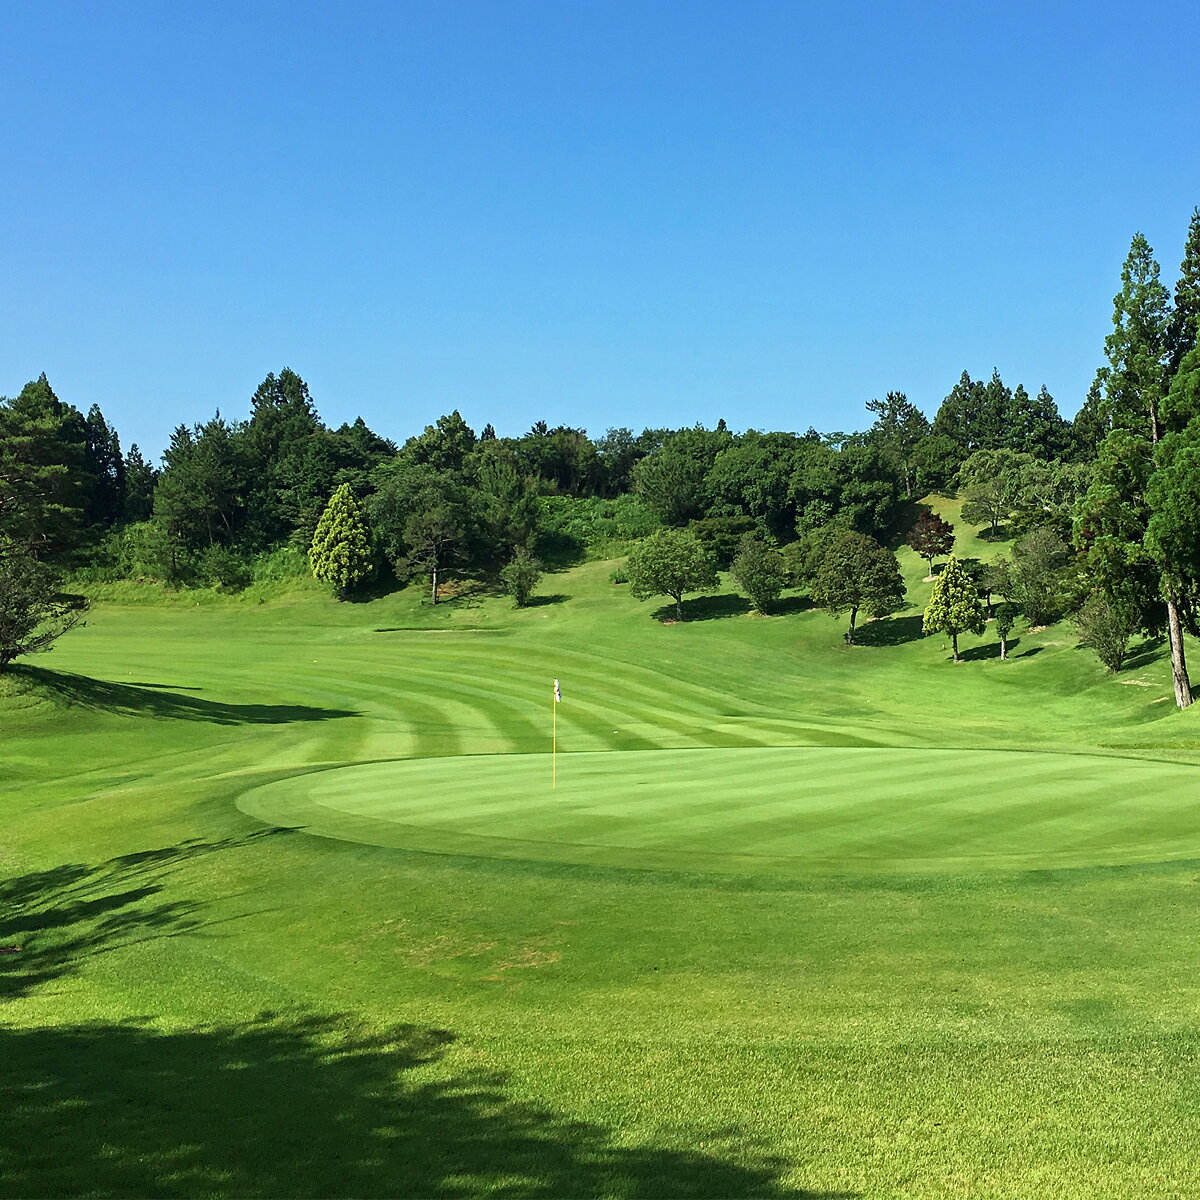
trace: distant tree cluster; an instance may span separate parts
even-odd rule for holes
[[[44,375],[0,404],[0,546],[12,600],[3,617],[8,645],[44,648],[79,616],[62,592],[63,572],[235,590],[248,586],[264,555],[304,555],[313,574],[344,600],[373,579],[422,580],[434,605],[457,575],[488,578],[524,607],[548,566],[634,545],[623,571],[635,596],[665,595],[683,617],[683,596],[716,587],[717,572],[729,570],[758,613],[771,613],[785,588],[799,589],[819,608],[848,619],[846,641],[854,642],[861,617],[894,613],[904,600],[893,546],[902,539],[927,562],[934,593],[924,625],[951,638],[994,619],[1004,657],[1017,615],[1034,626],[1073,615],[1083,641],[1116,670],[1135,632],[1167,637],[1178,705],[1191,703],[1183,636],[1200,630],[1200,218],[1194,211],[1174,294],[1163,285],[1150,246],[1137,234],[1124,265],[1103,365],[1073,421],[1064,420],[1048,391],[962,374],[930,420],[898,390],[866,404],[872,422],[859,433],[731,431],[727,426],[608,431],[595,439],[582,429],[539,422],[520,437],[500,437],[489,423],[478,434],[455,410],[398,445],[358,420],[331,429],[321,420],[304,379],[288,368],[267,376],[250,398],[247,417],[177,427],[157,467],[121,439],[97,406],[85,414],[57,397]],[[935,490],[958,494],[963,520],[1013,548],[989,568],[954,557],[954,530],[946,520],[912,502]]]

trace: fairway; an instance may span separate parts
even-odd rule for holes
[[[349,840],[430,852],[630,867],[708,870],[797,871],[814,869],[903,871],[1055,868],[1142,863],[1195,857],[1200,850],[1200,806],[1195,803],[1195,766],[1090,755],[1036,752],[783,747],[560,754],[555,787],[549,754],[480,755],[379,762],[305,774],[254,788],[238,801],[242,810],[271,824]]]

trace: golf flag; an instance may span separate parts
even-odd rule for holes
[[[554,680],[554,698],[556,703],[561,703],[561,694],[559,681],[556,677]]]

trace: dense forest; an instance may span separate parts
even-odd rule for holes
[[[157,466],[121,438],[97,406],[84,413],[56,395],[45,374],[0,404],[0,665],[46,645],[77,618],[82,604],[70,588],[115,578],[237,590],[264,571],[310,570],[343,599],[369,584],[427,579],[433,604],[453,577],[491,578],[523,602],[544,566],[632,546],[624,573],[638,594],[680,597],[715,584],[715,570],[729,568],[763,612],[787,585],[804,589],[823,609],[850,614],[849,641],[859,610],[881,616],[903,601],[893,549],[905,540],[933,566],[952,546],[952,530],[915,502],[935,491],[961,496],[963,519],[1012,544],[1010,554],[989,566],[951,561],[938,577],[925,627],[953,637],[995,618],[1001,637],[1019,613],[1032,625],[1073,614],[1085,638],[1115,670],[1134,631],[1168,638],[1178,704],[1191,702],[1182,634],[1197,631],[1200,607],[1200,210],[1195,210],[1173,295],[1144,237],[1135,236],[1123,269],[1101,368],[1073,420],[1065,419],[1047,389],[961,375],[930,419],[900,391],[870,401],[861,432],[736,432],[728,428],[610,429],[602,436],[540,422],[521,437],[500,437],[489,423],[477,433],[454,411],[399,444],[359,420],[332,429],[323,422],[303,378],[290,369],[268,375],[252,396],[248,416],[178,426]]]

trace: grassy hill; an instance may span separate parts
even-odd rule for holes
[[[0,1193],[14,1195],[1145,1197],[1196,1195],[1200,1092],[1195,1073],[1198,825],[1191,774],[1200,759],[1200,717],[1174,710],[1162,648],[1147,644],[1121,676],[1108,676],[1065,626],[1017,633],[1011,661],[999,662],[992,633],[962,639],[968,661],[953,666],[940,639],[920,637],[924,563],[901,551],[912,608],[864,627],[859,647],[841,644],[842,624],[790,598],[772,618],[757,617],[732,586],[689,603],[691,621],[662,624],[596,561],[546,578],[540,603],[522,612],[481,593],[430,609],[418,590],[342,605],[306,588],[225,598],[118,588],[55,652],[0,679],[6,821],[0,836],[0,949],[0,1046]],[[561,678],[559,789],[549,788],[550,680]],[[984,557],[996,549],[968,534],[957,553]]]

